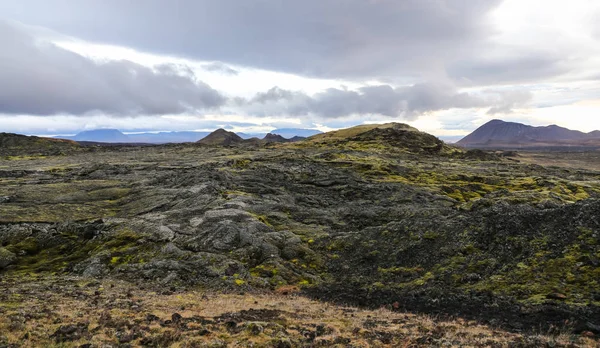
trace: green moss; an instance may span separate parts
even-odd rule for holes
[[[27,237],[22,241],[16,244],[8,246],[7,249],[16,254],[21,254],[19,253],[24,252],[28,255],[33,255],[37,254],[40,250],[40,248],[36,239],[32,237]]]
[[[473,286],[478,289],[490,290],[496,293],[513,296],[518,299],[535,304],[545,300],[546,295],[557,292],[563,293],[568,297],[566,302],[575,304],[584,299],[590,299],[591,295],[599,285],[600,273],[600,267],[593,266],[591,263],[581,262],[589,259],[590,253],[585,245],[576,243],[566,247],[562,256],[553,256],[548,250],[539,250],[531,257],[523,261],[515,263],[512,267]],[[535,240],[531,243],[539,248],[545,245],[546,241]],[[585,242],[585,237],[580,242]]]
[[[426,240],[435,240],[439,238],[440,237],[439,233],[432,231],[428,231],[423,234],[423,238]]]
[[[24,274],[33,273],[53,272],[60,273],[81,262],[101,253],[110,255],[106,262],[113,267],[129,263],[140,263],[143,258],[149,258],[158,246],[147,244],[141,246],[136,242],[143,237],[128,229],[118,230],[113,234],[91,240],[86,239],[76,234],[62,233],[63,242],[56,246],[39,250],[34,254],[28,254],[19,258],[15,266],[15,272]],[[19,250],[24,245],[35,245],[33,240],[26,239],[21,243],[8,246]]]
[[[308,280],[304,279],[305,280],[302,280],[299,282],[298,283],[299,286],[307,286],[311,284],[312,283]]]
[[[251,275],[255,277],[271,278],[272,277],[276,276],[279,272],[276,266],[269,264],[262,264],[250,269],[250,271]]]
[[[272,225],[267,217],[268,216],[256,214],[254,213],[250,213],[252,216],[264,224],[270,227],[273,227],[273,225]]]
[[[418,286],[422,286],[426,284],[429,281],[435,278],[432,272],[427,272],[424,276],[414,281],[413,283]]]
[[[384,283],[380,282],[376,282],[372,284],[372,287],[375,289],[382,289],[386,288],[386,285]]]

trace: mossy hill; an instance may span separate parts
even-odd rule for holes
[[[220,131],[211,147],[191,144],[139,147],[86,148],[67,155],[26,158],[0,158],[0,263],[6,276],[39,275],[82,275],[86,277],[112,278],[183,289],[198,287],[213,291],[273,290],[283,286],[299,287],[307,295],[331,301],[470,318],[515,330],[548,330],[558,327],[576,332],[598,332],[600,296],[600,172],[591,169],[521,163],[520,155],[461,150],[448,145],[433,136],[401,124],[361,126],[314,136],[296,143],[273,143],[268,146],[249,146],[243,142],[227,142],[227,131]],[[598,161],[594,153],[586,161]],[[564,164],[574,156],[565,154]]]
[[[450,147],[434,136],[420,131],[405,124],[397,123],[390,123],[378,125],[362,125],[312,136],[305,141],[297,144],[298,146],[315,147],[323,147],[380,152],[381,151],[404,152],[418,154],[446,154],[459,151],[458,149]]]
[[[55,155],[62,154],[80,147],[75,141],[21,135],[9,133],[0,133],[0,156],[32,156]]]

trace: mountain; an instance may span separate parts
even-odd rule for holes
[[[210,132],[183,131],[148,133],[125,134],[118,130],[114,129],[99,129],[95,130],[84,131],[79,133],[74,136],[56,136],[55,138],[72,140],[86,142],[117,143],[134,143],[157,144],[176,143],[195,142],[207,136]]]
[[[204,138],[211,133],[207,132],[187,131],[160,132],[154,134],[149,132],[132,134],[125,134],[116,129],[98,129],[80,132],[74,136],[55,136],[55,138],[79,141],[107,143],[133,143],[156,144],[177,143],[196,142]],[[321,133],[320,131],[312,129],[290,128],[284,128],[280,129],[276,129],[270,132],[272,134],[277,134],[286,139],[297,137],[303,138]],[[262,140],[268,133],[248,133],[238,132],[237,135],[244,139],[258,138]]]
[[[216,130],[197,142],[197,143],[205,145],[221,145],[228,146],[232,144],[240,143],[244,140],[240,136],[233,132],[230,132],[223,129],[218,129]]]
[[[278,128],[280,129],[275,129],[268,132],[271,134],[276,134],[282,136],[283,138],[290,139],[296,137],[306,138],[314,135],[324,133],[320,131],[315,129],[291,128]],[[261,139],[265,137],[268,133],[251,133],[237,132],[238,135],[244,139],[258,138]]]
[[[94,142],[109,143],[129,143],[133,140],[118,130],[116,129],[96,129],[92,130],[83,131],[79,133],[74,136],[57,136],[57,138],[78,141]]]
[[[586,133],[553,125],[538,127],[512,122],[507,122],[500,120],[492,120],[483,125],[456,143],[466,147],[512,147],[516,146],[523,147],[558,146],[600,146],[600,131]]]
[[[183,131],[177,132],[170,132],[148,133],[130,134],[126,135],[134,142],[139,143],[151,143],[156,144],[175,143],[196,142],[210,134],[207,132]]]
[[[437,137],[447,143],[453,144],[457,142],[463,138],[465,136],[439,136]]]
[[[278,134],[276,134],[268,133],[262,140],[263,142],[268,143],[280,143],[289,142],[290,140],[285,138],[282,136]]]
[[[301,137],[309,137],[314,135],[324,133],[320,131],[315,129],[290,128],[278,128],[280,129],[275,129],[270,132],[271,133],[280,135],[285,138],[290,139],[296,136]]]
[[[268,133],[251,133],[237,132],[236,134],[242,138],[242,139],[246,140],[254,138],[262,139]]]
[[[0,133],[0,156],[16,156],[25,155],[29,156],[36,155],[52,155],[61,154],[79,147],[77,143],[73,141],[60,139],[47,138],[32,136],[28,136],[10,133]]]

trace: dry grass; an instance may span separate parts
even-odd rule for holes
[[[497,330],[467,320],[441,321],[427,316],[396,312],[386,309],[370,310],[332,305],[294,295],[268,294],[217,294],[198,291],[176,291],[146,288],[123,282],[111,281],[97,282],[79,278],[55,278],[39,277],[25,280],[3,279],[0,285],[0,346],[47,347],[76,347],[87,344],[97,347],[110,347],[124,344],[163,347],[300,347],[304,346],[403,347],[433,346],[488,347],[521,346],[588,347],[598,346],[598,341],[586,337],[564,335],[552,336],[529,336]]]

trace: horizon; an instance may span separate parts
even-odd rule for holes
[[[269,133],[278,134],[272,132],[282,129],[288,130],[288,129],[311,130],[318,130],[324,133],[325,132],[338,130],[342,128],[330,129],[323,131],[316,128],[311,129],[307,128],[275,128],[270,130],[270,131],[250,133],[241,131],[233,131],[226,126],[211,129],[189,130],[172,130],[174,131],[164,130],[134,131],[123,130],[116,128],[105,128],[85,129],[75,133],[65,134],[33,134],[15,133],[17,134],[42,137],[52,137],[56,138],[61,137],[73,137],[85,132],[99,131],[104,130],[115,130],[125,135],[157,134],[164,133],[192,132],[201,133],[211,133],[219,129],[223,129],[238,134],[242,134],[252,136],[258,136],[265,135]],[[473,131],[486,124],[493,121],[499,121],[507,123],[520,123],[528,126],[537,127],[546,127],[555,126],[575,131],[579,131],[581,130],[573,129],[556,124],[532,125],[520,122],[510,121],[506,121],[501,119],[493,118],[476,127]],[[447,142],[454,142],[459,140],[472,133],[473,132],[463,135],[439,135],[432,133],[431,134]],[[592,130],[587,132],[583,131],[585,133],[591,133],[600,130]],[[343,128],[350,128],[358,125],[352,125]],[[381,123],[370,123],[372,124],[383,124]],[[413,126],[407,122],[406,124]]]
[[[369,123],[401,122],[440,137],[463,137],[491,119],[500,119],[537,126],[553,124],[587,133],[600,127],[600,3],[578,0],[569,3],[513,0],[475,1],[466,4],[442,0],[443,5],[412,0],[401,3],[381,1],[350,0],[341,12],[333,2],[310,1],[272,6],[267,1],[247,6],[234,1],[213,2],[182,0],[176,7],[167,2],[154,1],[143,6],[110,0],[66,4],[58,1],[26,0],[17,2],[0,0],[0,36],[4,44],[0,62],[0,131],[35,135],[74,134],[91,129],[113,128],[130,132],[174,132],[223,128],[242,133],[264,133],[276,128],[303,128],[327,131]]]

